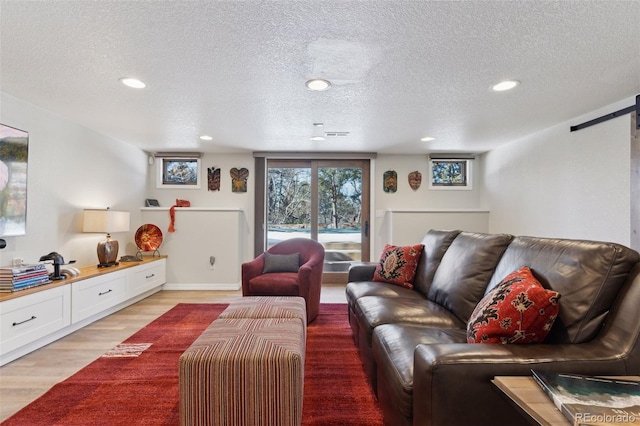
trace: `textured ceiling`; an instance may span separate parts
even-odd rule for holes
[[[360,151],[388,153],[423,153],[433,151],[481,152],[552,125],[640,93],[640,1],[259,1],[122,1],[108,0],[46,1],[0,0],[0,90],[112,137],[151,151],[241,152],[246,151]],[[303,83],[313,77],[328,78],[334,85],[325,92],[310,92]],[[523,83],[512,92],[494,93],[488,87],[504,79],[517,79]],[[144,91],[125,88],[117,80],[124,76],[138,77],[149,85]],[[347,131],[351,134],[314,143],[308,138],[326,131]],[[209,143],[198,140],[201,133],[214,137]],[[438,138],[431,142],[420,142],[424,135]],[[313,122],[324,122],[324,128],[314,128]]]

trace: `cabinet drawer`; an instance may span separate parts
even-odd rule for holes
[[[165,283],[166,281],[166,259],[162,259],[147,264],[138,266],[132,270],[132,276],[130,282],[130,292],[129,296],[132,297],[157,287]]]
[[[75,323],[112,307],[124,301],[128,298],[127,291],[127,276],[125,271],[116,271],[112,273],[97,277],[72,283],[72,322]]]
[[[2,302],[0,306],[0,328],[1,332],[0,353],[4,354],[15,349],[40,339],[71,324],[71,294],[70,285],[62,286]]]

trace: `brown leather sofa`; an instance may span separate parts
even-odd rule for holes
[[[525,420],[490,383],[494,376],[530,375],[532,369],[595,375],[640,375],[640,255],[635,251],[615,243],[448,231],[430,230],[423,239],[424,249],[419,262],[413,290],[372,280],[375,263],[352,265],[346,290],[350,324],[359,353],[388,425],[510,425],[527,424]],[[466,338],[466,323],[480,299],[507,275],[523,266],[529,266],[542,285],[560,293],[560,312],[543,344],[468,344]]]

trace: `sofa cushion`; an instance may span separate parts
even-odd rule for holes
[[[264,262],[263,273],[284,272],[298,272],[299,266],[299,253],[285,254],[272,254],[268,252],[264,252]]]
[[[421,242],[424,246],[423,253],[418,264],[414,281],[414,289],[426,296],[427,296],[436,271],[445,253],[453,241],[461,231],[457,230],[429,230]]]
[[[420,300],[424,298],[424,296],[417,294],[414,290],[398,286],[398,285],[382,282],[362,281],[364,282],[351,282],[346,285],[345,292],[348,305],[352,306],[357,299],[367,296],[382,296],[391,298],[402,297],[415,297],[419,295]]]
[[[399,323],[420,325],[426,327],[452,329],[466,330],[466,324],[462,322],[447,309],[435,303],[425,299],[422,295],[414,291],[414,297],[404,297],[390,298],[378,296],[369,296],[358,298],[353,307],[359,326],[366,333],[368,346],[371,347],[371,338],[374,328],[383,324],[395,324]]]
[[[601,329],[616,297],[628,276],[632,266],[640,260],[640,255],[635,251],[615,243],[530,237],[516,237],[505,252],[497,267],[489,285],[488,291],[498,284],[505,275],[523,266],[529,266],[544,287],[559,292],[562,296],[561,308],[554,325],[545,342],[550,343],[582,343],[592,340]]]
[[[528,267],[523,267],[508,275],[481,300],[472,314],[467,327],[467,343],[542,343],[550,330],[558,314],[560,294],[554,291],[547,290],[537,281]]]
[[[373,275],[373,281],[386,282],[408,288],[412,289],[417,266],[424,246],[421,244],[410,246],[398,246],[387,244],[384,249],[381,255],[379,263]]]
[[[505,234],[489,234],[462,232],[454,239],[449,248],[445,253],[435,274],[428,295],[428,299],[437,303],[451,311],[462,321],[466,324],[472,312],[485,293],[486,288],[498,262],[513,237]]]

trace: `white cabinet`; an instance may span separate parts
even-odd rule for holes
[[[70,285],[66,285],[31,294],[25,296],[5,301],[0,304],[0,354],[4,354],[29,343],[62,329],[71,324],[71,296]]]
[[[106,310],[115,306],[129,298],[127,290],[127,270],[120,270],[93,278],[72,283],[71,285],[72,309],[72,322],[75,323],[90,317],[99,312]]]
[[[3,365],[77,330],[91,323],[138,301],[161,289],[166,280],[166,258],[148,258],[141,263],[121,264],[115,268],[102,269],[95,266],[80,268],[80,275],[63,283],[59,281],[52,284],[18,292],[0,294],[0,365]]]
[[[129,297],[133,297],[159,286],[166,282],[166,259],[163,258],[158,261],[142,265],[130,271],[129,288]]]

